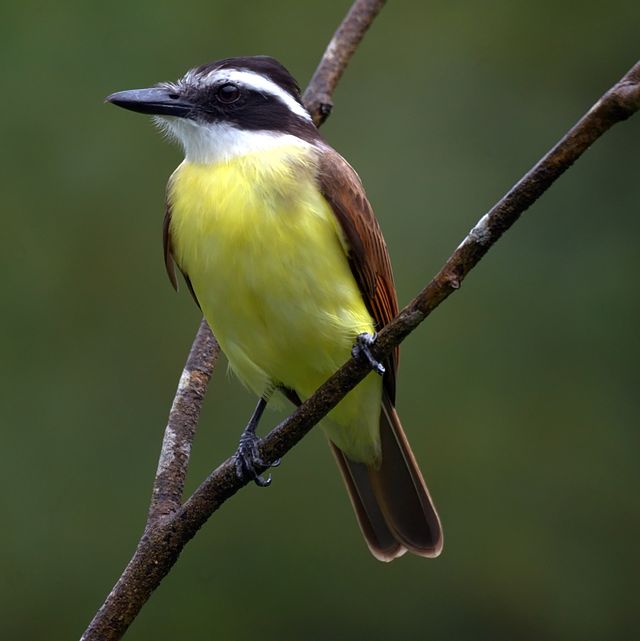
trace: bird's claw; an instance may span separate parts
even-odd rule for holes
[[[260,455],[259,450],[259,446],[261,439],[254,434],[242,434],[238,448],[235,457],[235,467],[237,476],[242,479],[248,476],[260,487],[266,487],[270,485],[273,477],[269,474],[266,478],[261,474],[258,473],[256,468],[264,468],[275,467],[280,464],[280,459],[275,460],[271,465],[264,461]]]
[[[375,359],[371,354],[370,347],[376,342],[377,334],[361,333],[356,338],[356,342],[352,349],[352,356],[355,358],[364,358],[368,363],[373,371],[382,376],[386,372],[384,365]]]

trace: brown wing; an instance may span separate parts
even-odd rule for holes
[[[171,206],[166,202],[165,214],[163,222],[163,247],[165,267],[170,281],[175,290],[178,291],[178,285],[175,270],[175,261],[172,253],[170,227],[171,219]],[[189,290],[196,304],[200,307],[199,303],[188,275],[179,267]]]
[[[330,148],[326,148],[320,158],[318,179],[322,193],[332,208],[340,224],[346,240],[349,263],[366,305],[376,324],[377,329],[381,329],[398,314],[398,305],[390,260],[383,236],[361,182],[355,171],[339,154]],[[397,348],[386,364],[384,384],[391,401],[395,400],[395,384],[399,353]]]
[[[171,208],[168,202],[166,203],[165,210],[165,214],[163,222],[163,249],[166,272],[173,287],[177,292],[178,286],[175,270],[175,264],[172,253],[170,232],[171,214]]]

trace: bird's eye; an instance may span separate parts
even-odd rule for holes
[[[232,103],[238,100],[240,96],[240,89],[234,84],[230,83],[226,83],[219,88],[217,92],[217,97],[219,101],[223,103],[228,104]]]

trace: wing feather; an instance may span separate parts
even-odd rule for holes
[[[347,255],[353,273],[366,305],[376,324],[376,328],[380,329],[390,322],[398,313],[398,304],[391,264],[385,241],[361,182],[355,170],[334,150],[328,147],[321,154],[319,162],[318,180],[322,194],[330,205],[340,225],[347,243]],[[395,384],[399,353],[397,348],[386,364],[387,371],[384,378],[385,387],[392,402],[395,398]]]
[[[163,221],[163,252],[166,271],[173,288],[177,291],[178,289],[178,285],[175,270],[175,262],[173,258],[171,243],[170,225],[171,223],[171,207],[167,201],[165,208],[165,215]]]
[[[171,222],[171,207],[167,201],[163,225],[163,245],[164,259],[166,271],[173,288],[178,292],[178,284],[175,269],[176,263],[172,253],[171,234],[170,226]],[[196,304],[200,309],[200,305],[194,290],[189,275],[178,266],[185,280],[188,289]]]

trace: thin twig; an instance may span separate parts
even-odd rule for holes
[[[174,399],[165,431],[145,529],[132,558],[103,604],[83,634],[81,641],[116,641],[122,637],[149,597],[176,562],[181,551],[204,521],[195,528],[195,521],[186,519],[181,502],[191,449],[204,396],[219,354],[220,348],[207,323],[203,320],[196,335]],[[384,4],[384,0],[356,0],[336,32],[324,54],[305,94],[305,105],[318,125],[324,121],[330,112],[331,96],[340,78],[368,28]]]
[[[320,126],[330,114],[333,107],[332,95],[344,71],[373,20],[384,6],[386,0],[363,0],[353,4],[345,19],[335,33],[326,50],[303,96],[304,103],[311,114],[316,125]]]
[[[175,512],[180,508],[193,440],[206,391],[220,352],[219,346],[204,318],[201,322],[180,379],[165,431],[151,498],[147,522],[147,527],[159,519]]]

